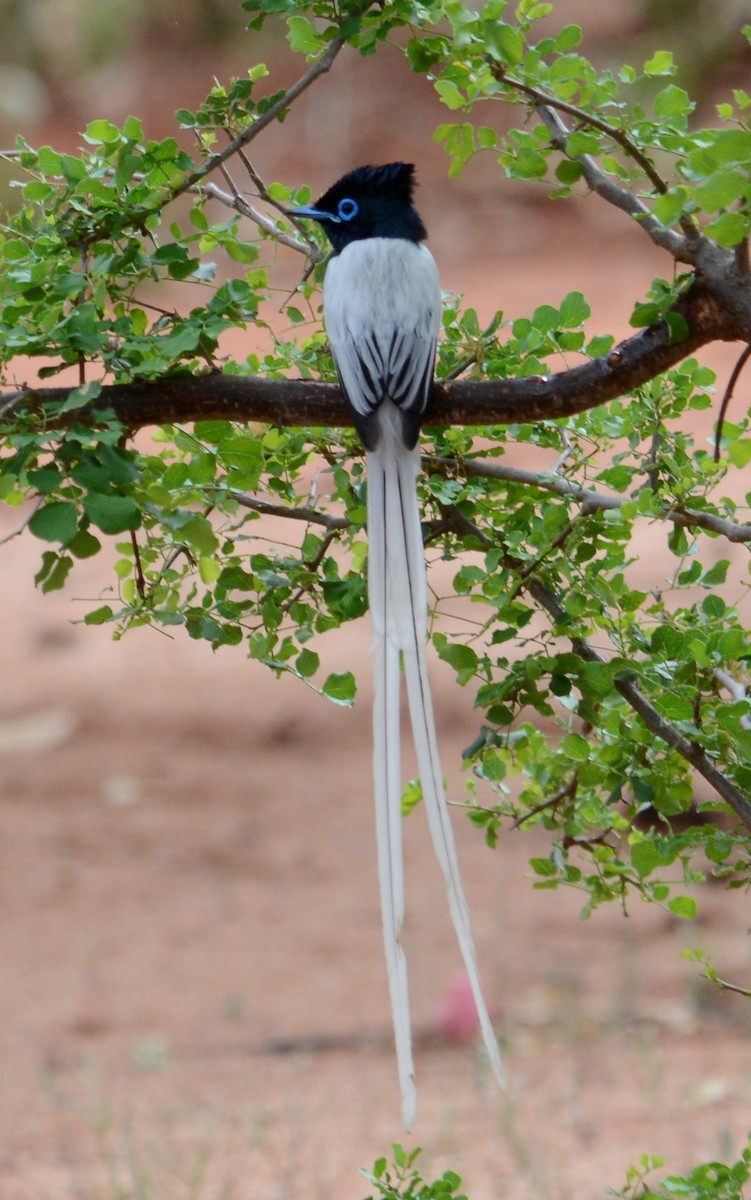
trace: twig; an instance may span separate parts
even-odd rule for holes
[[[697,260],[700,237],[696,232],[689,238],[664,227],[652,214],[646,204],[633,192],[621,186],[605,174],[590,155],[581,155],[574,159],[582,165],[584,177],[591,190],[605,200],[636,220],[655,244],[666,250],[678,261],[694,264]],[[567,140],[571,132],[549,102],[540,106],[538,110],[541,119],[548,129],[554,146],[562,153],[567,154]]]
[[[547,800],[535,806],[514,820],[511,826],[511,830],[519,828],[526,822],[543,812],[558,805],[565,799],[574,798],[578,789],[578,771],[569,781],[560,788]]]
[[[562,449],[558,457],[552,465],[550,469],[552,474],[556,475],[560,473],[561,469],[567,460],[573,455],[574,449],[566,429],[561,427],[560,434],[562,445]]]
[[[719,462],[721,450],[721,441],[722,429],[728,406],[732,398],[735,386],[746,363],[751,355],[751,342],[744,349],[736,363],[731,374],[724,394],[721,403],[717,420],[714,449],[714,461]]]
[[[665,719],[636,686],[629,680],[615,678],[612,686],[642,719],[652,733],[687,761],[709,784],[716,793],[729,804],[747,828],[751,831],[751,802],[730,779],[717,768],[697,744],[690,741]],[[531,577],[526,584],[526,590],[556,623],[568,623],[568,615],[555,594],[540,580]],[[579,657],[589,662],[604,664],[606,660],[591,646],[577,635],[568,635],[572,648]]]
[[[134,561],[135,578],[137,594],[142,602],[145,602],[147,594],[147,586],[143,570],[139,546],[135,531],[130,531],[131,546],[133,551]]]
[[[427,467],[459,470],[468,477],[487,477],[537,488],[570,498],[581,504],[584,512],[615,510],[629,502],[629,497],[621,497],[591,490],[565,477],[548,473],[538,473],[524,469],[466,458],[460,461],[426,454],[422,460]],[[684,528],[700,528],[724,537],[732,543],[751,543],[751,524],[740,524],[713,514],[693,509],[679,509],[665,507],[658,516]]]
[[[242,507],[267,515],[279,516],[284,518],[304,521],[310,524],[317,524],[329,530],[337,530],[349,528],[352,523],[346,518],[324,513],[312,507],[307,506],[291,507],[271,503],[230,488],[229,496]]]
[[[44,502],[44,497],[40,495],[32,510],[24,520],[20,526],[6,535],[0,538],[0,545],[4,545],[25,532],[31,520],[37,511],[40,509]]]
[[[751,998],[751,989],[744,988],[726,981],[722,979],[713,972],[705,971],[704,977],[717,985],[722,990],[727,990],[741,995],[747,998]]]
[[[572,116],[580,123],[603,133],[617,144],[627,156],[637,163],[659,194],[666,194],[668,186],[649,159],[623,130],[571,103],[507,75],[504,69],[496,65],[492,71],[497,79],[534,101],[542,119],[548,128],[555,146],[568,155],[566,144],[570,131],[553,110]],[[665,232],[659,222],[655,222],[647,208],[639,202],[633,194],[615,184],[600,169],[589,155],[571,156],[584,167],[585,177],[593,189],[604,198],[635,215],[640,215],[642,224],[650,223],[650,237]],[[698,228],[688,216],[682,216],[678,222],[684,234],[684,239],[676,239],[676,243],[683,242],[686,249],[700,240]],[[680,254],[681,261],[693,262],[694,258]]]
[[[173,189],[170,198],[174,199],[190,189],[252,141],[322,75],[330,70],[336,58],[346,43],[346,39],[341,34],[332,40],[326,51],[310,67],[284,94],[261,115],[256,117],[220,151],[214,154],[187,174],[181,183]]]
[[[730,805],[749,830],[751,830],[751,803],[735,784],[713,764],[698,744],[690,741],[665,719],[636,686],[631,681],[615,678],[612,686],[641,718],[652,733],[687,761],[710,785],[715,792]],[[565,629],[570,623],[568,614],[556,594],[538,578],[531,576],[524,581],[524,589],[548,615],[554,623]],[[586,661],[605,665],[606,660],[584,639],[573,633],[567,634],[575,655]],[[484,545],[492,544],[491,539],[459,510],[452,508],[449,515],[454,518],[456,531],[462,533],[471,533]],[[504,564],[509,569],[519,572],[525,565],[512,555],[505,553]]]
[[[252,205],[238,192],[229,193],[212,181],[193,187],[192,191],[200,192],[213,198],[251,220],[260,228],[272,236],[275,240],[317,262],[323,261],[324,253],[315,243],[303,241],[292,236],[279,229],[277,223]]]
[[[600,131],[617,143],[628,157],[632,158],[641,168],[659,193],[664,194],[669,189],[649,158],[635,145],[624,131],[574,105],[538,88],[509,76],[501,66],[495,65],[492,72],[496,79],[535,101],[536,105],[554,108],[574,117],[578,122]]]

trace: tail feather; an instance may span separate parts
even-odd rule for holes
[[[406,966],[399,938],[404,914],[403,868],[401,842],[401,781],[399,767],[399,653],[403,657],[411,722],[431,838],[445,878],[452,918],[477,1010],[480,1026],[492,1069],[501,1086],[506,1086],[499,1048],[482,992],[467,903],[464,894],[441,769],[427,667],[427,582],[416,490],[419,453],[403,446],[398,412],[386,403],[381,410],[382,437],[377,449],[368,454],[369,518],[369,593],[376,653],[376,688],[374,714],[374,747],[379,853],[384,930],[404,1113],[414,1113],[414,1086]]]
[[[402,1105],[402,1117],[406,1130],[412,1129],[416,1111],[416,1100],[406,957],[400,941],[404,915],[404,879],[402,835],[400,755],[400,706],[399,649],[388,633],[393,622],[388,577],[386,532],[387,478],[379,460],[372,455],[368,473],[369,555],[368,586],[374,633],[375,664],[374,733],[374,769],[379,878],[384,940]]]

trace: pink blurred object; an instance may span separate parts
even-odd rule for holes
[[[480,1024],[476,1006],[469,978],[464,971],[456,976],[443,995],[439,1004],[436,1020],[436,1033],[441,1039],[451,1043],[463,1043],[474,1041],[480,1029]]]

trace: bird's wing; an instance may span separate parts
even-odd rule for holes
[[[403,426],[408,444],[416,443],[420,420],[426,407],[431,382],[441,313],[440,290],[435,262],[426,247],[401,240],[380,238],[355,242],[330,261],[324,281],[324,304],[327,329],[341,386],[356,417],[358,430],[367,448],[373,448],[379,432],[377,409],[389,397],[404,414]]]

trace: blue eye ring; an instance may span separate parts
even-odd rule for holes
[[[344,198],[338,203],[337,211],[339,218],[344,221],[352,220],[359,213],[359,206],[355,200],[348,198]]]

